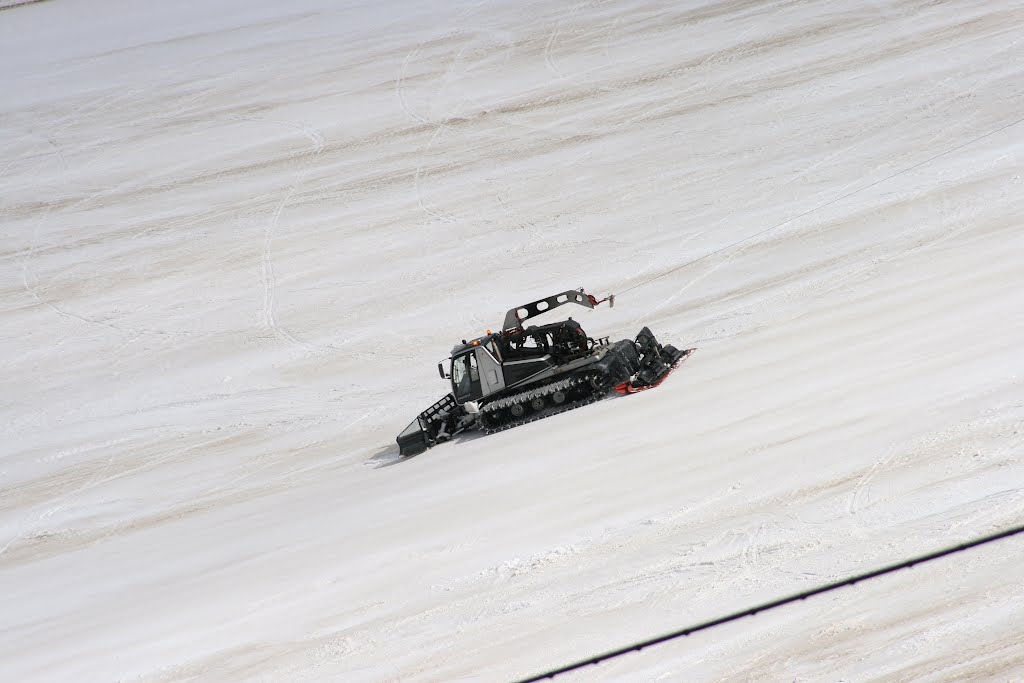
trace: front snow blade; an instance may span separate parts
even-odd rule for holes
[[[473,425],[474,417],[468,414],[463,407],[458,405],[453,394],[449,393],[422,412],[418,416],[396,439],[402,456],[416,455],[441,442],[446,441]]]
[[[410,457],[425,452],[429,447],[426,432],[422,429],[419,418],[416,418],[396,439],[402,457]]]

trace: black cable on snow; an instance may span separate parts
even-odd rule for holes
[[[20,0],[14,4],[4,5],[0,5],[0,11],[10,10],[32,4],[42,2],[45,0]]]
[[[949,154],[969,146],[1009,128],[1024,122],[1024,117],[1008,124],[946,150],[929,158],[894,173],[890,175],[823,203],[788,219],[776,224],[675,267],[658,275],[616,292],[617,296],[648,284],[703,260],[775,230],[799,219],[852,196],[916,169]]]
[[[518,683],[534,683],[593,665],[675,639],[719,626],[818,595],[846,587],[944,557],[962,552],[990,543],[1024,533],[1024,524],[979,538],[873,570],[852,576],[805,591],[745,609],[614,650],[524,679]]]

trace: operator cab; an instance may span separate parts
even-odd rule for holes
[[[502,367],[501,352],[495,340],[501,335],[489,335],[468,342],[464,342],[453,349],[450,361],[450,375],[444,372],[444,360],[439,365],[439,373],[446,379],[451,379],[452,393],[459,405],[481,399],[505,388],[504,373]]]

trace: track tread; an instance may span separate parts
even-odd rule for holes
[[[596,393],[581,400],[554,410],[547,410],[541,413],[535,414],[523,419],[506,423],[495,427],[482,427],[483,432],[488,435],[541,420],[588,405],[595,403],[609,396],[608,394]]]
[[[559,390],[567,390],[581,383],[581,379],[574,377],[570,377],[565,379],[554,382],[510,396],[497,400],[485,405],[482,409],[485,413],[509,407],[516,403],[526,403],[536,397],[549,395]]]

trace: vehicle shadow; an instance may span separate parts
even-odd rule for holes
[[[401,456],[397,444],[390,444],[390,445],[378,448],[365,462],[365,465],[378,469],[384,467],[388,467],[405,461],[416,456],[404,457]]]
[[[427,452],[409,456],[401,456],[397,444],[393,443],[379,448],[365,461],[365,465],[377,469],[385,467],[389,467],[403,463]],[[486,437],[484,433],[476,431],[470,431],[459,434],[447,442],[439,444],[433,448],[441,448],[448,444],[462,444]]]

